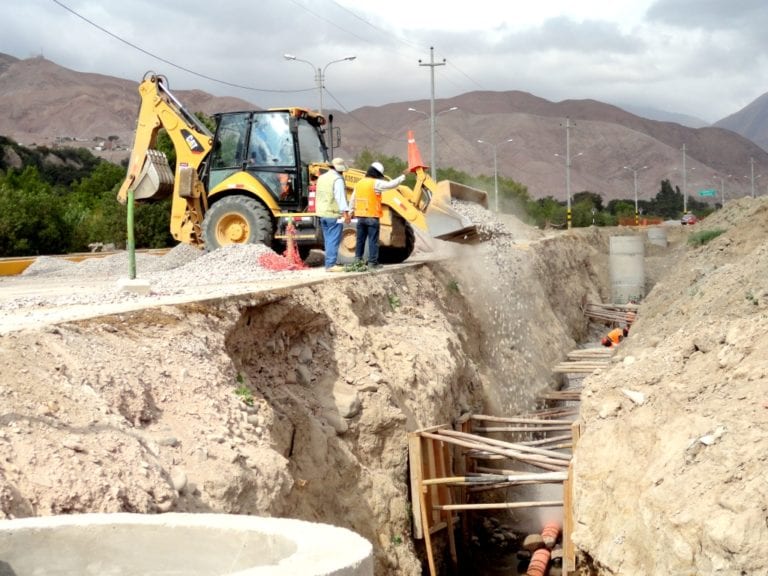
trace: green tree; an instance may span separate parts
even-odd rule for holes
[[[39,173],[35,167],[30,166],[19,172],[12,170],[5,176],[0,178],[0,256],[16,256],[66,253],[69,247],[69,237],[71,230],[63,218],[64,210],[64,200],[50,185],[42,180]]]
[[[116,200],[118,186],[126,176],[123,168],[107,162],[101,162],[89,176],[75,183],[66,198],[65,222],[73,229],[70,251],[85,251],[90,243],[95,242],[123,244],[125,236],[125,225],[118,225],[119,217],[125,218],[125,210]]]
[[[661,186],[660,190],[651,202],[651,211],[655,214],[663,218],[671,219],[675,219],[679,217],[682,211],[683,203],[683,196],[678,187],[673,188],[669,180],[667,178],[661,182]]]
[[[531,221],[540,228],[545,228],[551,226],[561,228],[566,226],[566,207],[551,196],[538,199],[530,201],[527,206],[527,212]]]

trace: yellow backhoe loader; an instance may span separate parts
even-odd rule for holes
[[[192,114],[188,112],[170,91],[165,76],[147,73],[139,86],[141,101],[135,139],[126,177],[117,198],[125,203],[130,189],[136,201],[148,201],[172,196],[170,231],[175,239],[211,250],[232,243],[264,243],[279,249],[285,244],[290,223],[299,254],[306,256],[311,248],[323,248],[322,231],[314,214],[309,179],[330,167],[325,138],[325,118],[312,111],[296,107],[214,114],[215,132],[211,132]],[[450,207],[452,194],[487,205],[485,192],[433,181],[422,165],[415,143],[409,139],[409,169],[417,176],[414,188],[403,185],[383,193],[380,238],[380,260],[384,263],[400,263],[410,256],[414,247],[414,227],[433,237],[464,241],[474,238],[475,226]],[[158,132],[165,129],[176,151],[175,173],[171,169],[165,155],[156,148]],[[354,253],[353,230],[346,229],[343,237],[340,258],[350,258]],[[363,170],[351,169],[344,173],[348,194],[364,174]]]

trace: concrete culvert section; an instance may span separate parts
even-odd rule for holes
[[[73,575],[154,576],[182,575],[187,576],[369,576],[373,574],[372,547],[368,541],[349,530],[328,525],[295,520],[219,514],[176,514],[154,515],[120,514],[85,514],[81,515],[18,519],[0,523],[0,574],[7,576]]]

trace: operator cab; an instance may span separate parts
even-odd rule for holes
[[[320,127],[326,122],[323,117],[301,108],[288,108],[260,111],[221,113],[214,116],[216,123],[215,142],[210,165],[208,189],[212,189],[237,172],[245,171],[259,182],[285,211],[304,211],[308,208],[309,190],[309,165],[317,163],[328,163],[327,150]]]

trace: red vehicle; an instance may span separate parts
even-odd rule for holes
[[[698,219],[695,214],[691,213],[688,213],[684,214],[681,220],[681,224],[684,225],[693,225],[697,223]]]

